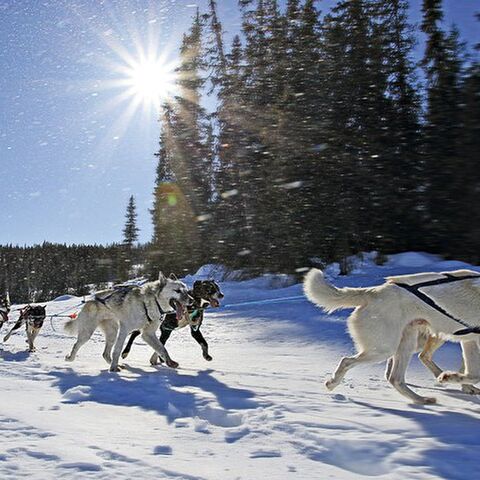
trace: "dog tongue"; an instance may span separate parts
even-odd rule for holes
[[[179,302],[175,302],[176,310],[176,317],[177,321],[180,321],[182,319],[183,313],[183,307]]]

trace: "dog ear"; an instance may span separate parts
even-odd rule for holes
[[[169,277],[171,279],[175,281],[178,281],[178,277],[173,273],[171,273]]]
[[[166,283],[167,279],[165,276],[162,271],[159,271],[158,279],[162,284]]]

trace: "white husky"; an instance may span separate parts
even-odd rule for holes
[[[416,351],[419,334],[427,334],[461,343],[465,364],[465,373],[443,372],[437,379],[441,382],[472,384],[480,382],[480,355],[478,345],[478,335],[472,333],[456,337],[455,332],[466,326],[480,327],[480,273],[469,270],[460,270],[451,272],[414,274],[387,278],[385,283],[377,287],[367,288],[337,288],[327,283],[321,271],[313,268],[305,277],[304,290],[309,299],[329,312],[344,308],[356,308],[348,320],[348,329],[358,351],[357,356],[343,357],[331,378],[327,380],[326,387],[331,391],[340,383],[348,370],[361,363],[378,362],[393,357],[393,363],[387,375],[388,380],[400,393],[417,403],[435,403],[435,398],[419,396],[405,384],[405,373],[412,354]]]
[[[167,278],[160,272],[158,281],[149,282],[139,287],[131,286],[98,292],[94,299],[86,302],[77,318],[65,323],[65,329],[70,333],[77,332],[77,339],[70,354],[66,356],[66,361],[73,361],[78,351],[90,338],[98,326],[104,331],[106,343],[103,354],[104,358],[110,364],[110,371],[119,371],[118,361],[126,338],[131,332],[139,330],[144,340],[165,362],[170,367],[175,368],[179,365],[171,359],[167,351],[157,338],[156,334],[162,315],[167,312],[175,310],[179,319],[184,315],[184,305],[190,305],[193,300],[188,293],[187,286],[175,278]],[[113,355],[110,354],[113,346]]]

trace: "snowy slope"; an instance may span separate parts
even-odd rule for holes
[[[207,314],[203,330],[215,360],[204,362],[199,348],[186,330],[174,333],[168,345],[172,357],[181,363],[178,371],[148,365],[149,349],[139,341],[134,348],[122,373],[112,374],[101,357],[103,338],[99,333],[82,349],[73,365],[63,360],[74,341],[61,330],[62,319],[47,321],[37,341],[37,353],[27,354],[24,331],[13,336],[8,343],[0,346],[0,478],[140,479],[306,479],[379,477],[385,479],[466,478],[480,468],[480,399],[460,393],[457,388],[438,386],[426,370],[415,359],[407,376],[418,392],[438,396],[439,406],[412,406],[383,380],[383,365],[358,367],[332,395],[322,385],[342,355],[352,352],[352,344],[344,329],[347,312],[328,316],[306,301],[299,285],[276,289],[267,288],[264,280],[224,283],[225,307]],[[386,266],[376,267],[369,261],[356,265],[352,276],[337,278],[335,265],[327,269],[337,285],[365,286],[381,283],[383,276],[410,272],[447,270],[467,266],[458,262],[441,262],[434,257],[421,254],[405,254],[392,257]],[[448,344],[435,356],[442,367],[456,368],[460,363],[459,348]],[[62,312],[79,304],[77,297],[48,303],[48,314]]]

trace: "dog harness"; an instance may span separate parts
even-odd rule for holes
[[[480,278],[480,275],[469,275],[461,277],[454,276],[445,272],[445,277],[435,280],[419,283],[414,285],[410,285],[403,283],[392,282],[396,285],[411,293],[432,308],[463,326],[466,328],[454,332],[454,335],[465,335],[471,333],[475,333],[480,334],[480,326],[473,327],[463,320],[456,317],[437,304],[430,296],[420,291],[421,288],[434,286],[476,278]]]
[[[114,286],[114,290],[104,297],[100,297],[95,294],[94,299],[98,301],[108,308],[111,308],[107,304],[107,300],[110,299],[113,295],[118,294],[123,297],[127,295],[132,289],[137,287],[137,285],[121,285],[117,286]],[[171,312],[165,312],[160,305],[158,299],[154,295],[155,302],[159,311],[161,317],[166,314]],[[142,301],[145,312],[146,317],[149,323],[153,323],[153,320],[148,313],[148,309],[144,301],[143,303]]]

